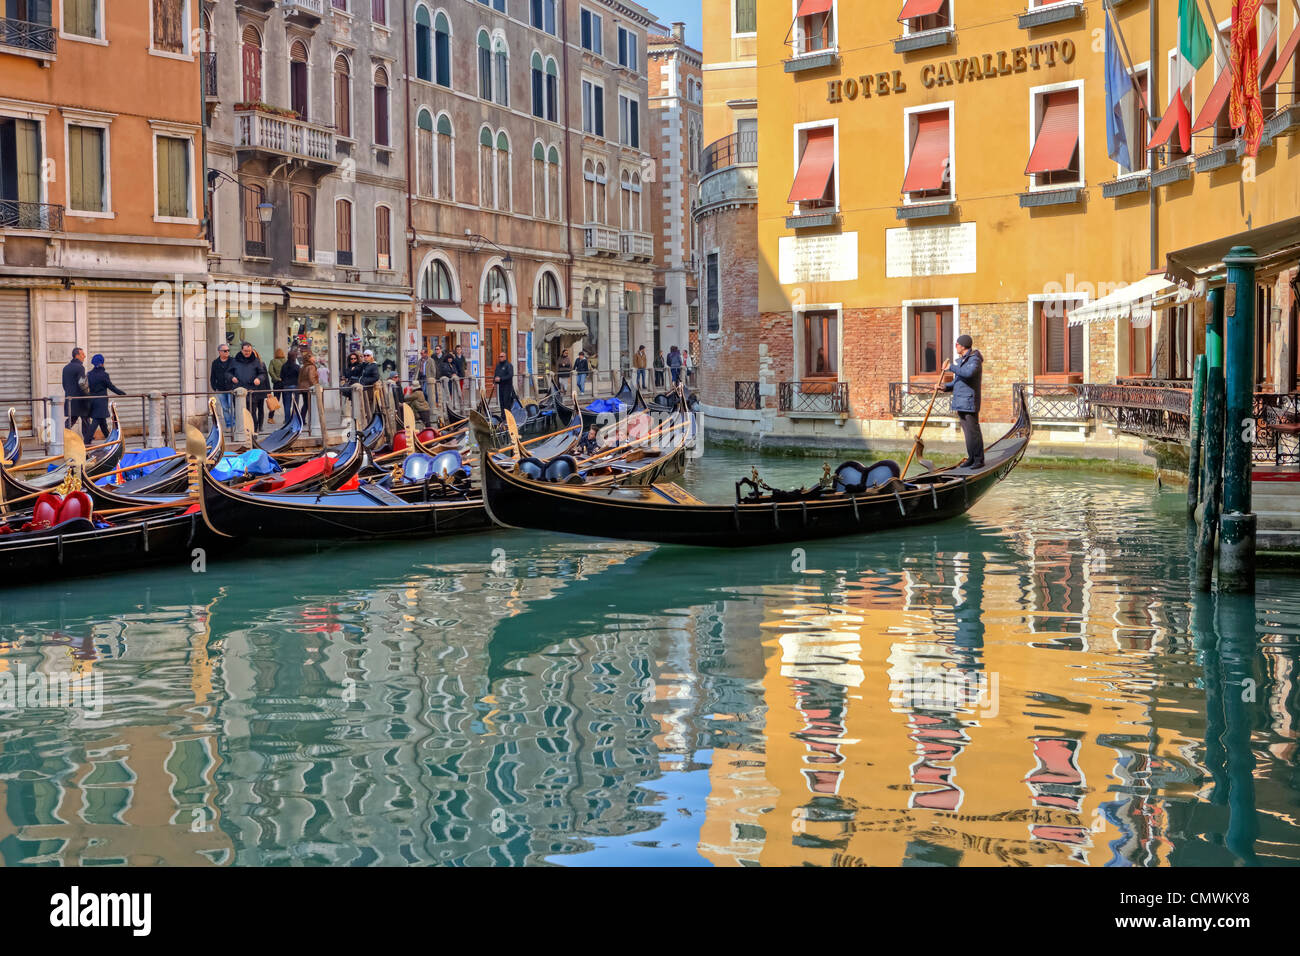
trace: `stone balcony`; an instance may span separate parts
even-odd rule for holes
[[[583,233],[583,251],[586,256],[615,256],[619,254],[621,248],[619,231],[611,227],[594,223],[589,223],[584,226]]]
[[[332,128],[303,121],[296,118],[257,109],[237,109],[235,113],[235,146],[237,150],[264,154],[268,156],[295,159],[323,174],[339,165],[335,155],[335,134]]]
[[[621,237],[621,252],[624,257],[633,260],[648,261],[654,258],[654,236],[648,233],[634,232],[622,232]]]

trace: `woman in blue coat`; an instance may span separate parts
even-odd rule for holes
[[[89,415],[83,419],[82,428],[83,437],[86,445],[92,444],[98,431],[102,431],[104,437],[108,438],[109,432],[107,420],[109,416],[109,403],[107,397],[109,390],[119,396],[127,394],[114,385],[105,367],[105,360],[103,354],[97,354],[92,357],[92,369],[87,376],[89,391]]]

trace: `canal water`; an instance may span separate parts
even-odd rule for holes
[[[1159,494],[1148,480],[1021,469],[963,518],[917,531],[731,553],[512,532],[401,545],[287,549],[249,543],[241,554],[174,568],[0,593],[0,688],[47,689],[0,712],[0,859],[15,864],[588,865],[1014,865],[1143,866],[1289,864],[1299,861],[1300,581],[1267,576],[1255,598],[1212,599],[1190,591],[1182,494]],[[683,479],[700,496],[729,499],[751,456],[712,450]],[[762,476],[776,486],[816,481],[820,460],[763,459]]]

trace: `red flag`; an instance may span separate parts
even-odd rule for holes
[[[1263,0],[1234,0],[1232,11],[1231,44],[1231,61],[1234,73],[1229,108],[1229,116],[1231,127],[1243,130],[1242,135],[1246,143],[1247,155],[1254,157],[1258,155],[1263,131],[1263,112],[1260,92],[1257,17]]]

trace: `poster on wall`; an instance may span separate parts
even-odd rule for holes
[[[535,374],[535,362],[533,350],[533,332],[528,332],[526,335],[525,349],[524,354],[526,355],[527,367],[527,372],[530,376]]]

